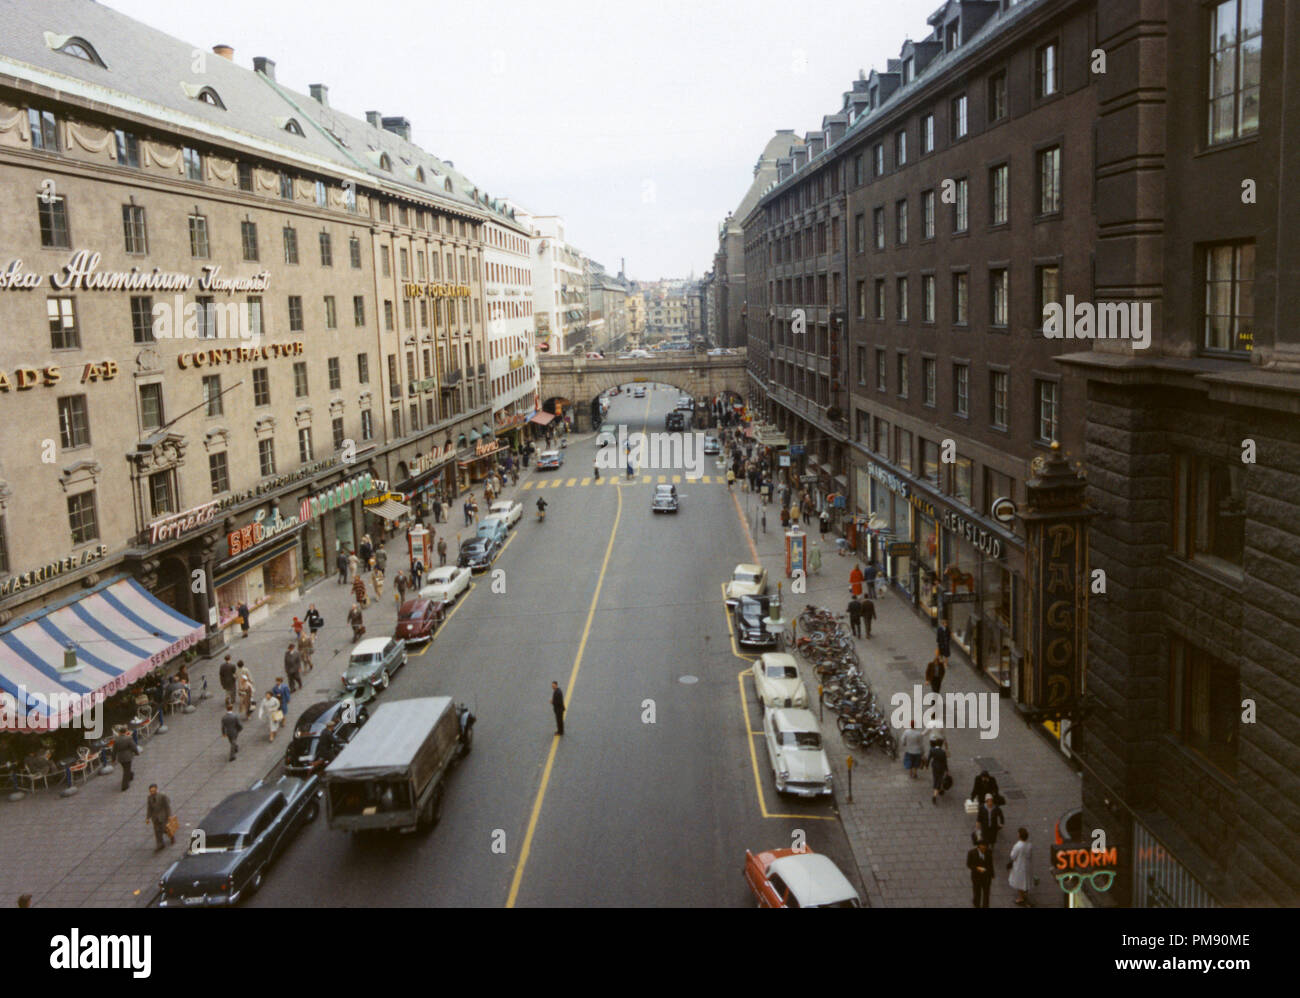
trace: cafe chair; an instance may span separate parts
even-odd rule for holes
[[[35,792],[38,782],[41,789],[48,789],[52,781],[56,785],[63,780],[65,773],[63,769],[56,767],[44,773],[34,773],[25,766],[15,774],[18,784],[26,784],[26,789],[30,792]]]

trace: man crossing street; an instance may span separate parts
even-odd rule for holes
[[[563,718],[565,710],[563,696],[556,681],[553,680],[551,701],[556,723],[556,734],[560,736],[564,735],[564,722]]]

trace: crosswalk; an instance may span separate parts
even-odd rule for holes
[[[662,474],[638,474],[629,479],[624,475],[611,472],[597,480],[590,476],[584,477],[564,477],[528,479],[519,486],[521,491],[547,489],[625,484],[704,484],[726,485],[726,477],[717,475],[703,475],[697,479],[686,478],[679,474],[666,475]]]

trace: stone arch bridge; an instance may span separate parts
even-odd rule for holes
[[[742,349],[734,354],[714,355],[666,351],[648,358],[598,360],[571,355],[539,356],[539,399],[563,398],[571,401],[575,430],[590,430],[591,401],[609,388],[639,381],[668,384],[696,398],[714,396],[730,391],[744,398],[747,393],[746,355]]]

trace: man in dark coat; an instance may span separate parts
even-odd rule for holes
[[[552,690],[551,701],[556,723],[556,735],[564,735],[564,722],[563,717],[565,710],[563,696],[558,686],[558,682],[552,681]]]
[[[124,728],[119,725],[117,737],[114,742],[114,759],[122,767],[122,781],[121,788],[123,792],[127,791],[133,779],[132,767],[134,759],[139,753],[139,749],[130,733]]]
[[[995,848],[999,832],[1005,823],[1002,809],[996,805],[992,794],[986,794],[983,804],[977,814],[977,825],[981,841],[989,843],[990,853]]]
[[[968,799],[980,805],[987,795],[992,795],[996,804],[1000,806],[1003,801],[999,792],[999,787],[995,778],[991,776],[987,770],[982,770],[975,779],[972,790]]]
[[[219,669],[219,681],[228,698],[233,698],[235,691],[236,667],[231,655],[227,654]]]
[[[439,499],[435,498],[432,503],[432,507],[434,522],[438,523],[442,522],[442,504]]]
[[[175,844],[175,833],[168,832],[166,826],[172,814],[169,799],[166,795],[159,792],[157,784],[150,784],[146,810],[146,824],[152,824],[156,842],[156,851],[162,851],[165,847],[163,839],[164,833],[170,837],[171,844]]]
[[[993,875],[993,860],[988,843],[983,841],[969,850],[966,862],[971,874],[972,892],[972,906],[979,908],[988,908],[990,888]]]
[[[936,640],[939,652],[945,661],[950,657],[951,646],[950,643],[950,633],[946,624],[941,622],[937,627],[936,636]]]
[[[338,571],[337,584],[346,584],[348,580],[348,556],[345,550],[340,549],[337,556],[336,561]]]
[[[870,595],[870,589],[868,589],[861,602],[863,623],[865,627],[865,632],[867,639],[871,638],[872,624],[876,616],[876,610],[874,602]]]
[[[248,637],[250,626],[250,610],[246,603],[242,601],[237,608],[237,613],[240,618],[241,624],[241,632],[243,637]]]
[[[290,692],[302,687],[301,673],[302,663],[302,658],[301,654],[293,643],[289,643],[283,661]]]
[[[936,650],[936,655],[927,665],[924,676],[925,680],[935,694],[939,694],[941,690],[941,685],[946,672],[944,661],[939,650]]]
[[[861,637],[862,604],[856,595],[852,595],[852,590],[847,607],[852,633],[854,637]]]
[[[233,702],[228,700],[226,712],[221,721],[221,733],[229,741],[230,747],[229,761],[233,761],[236,757],[238,752],[237,738],[243,726],[234,710]]]

